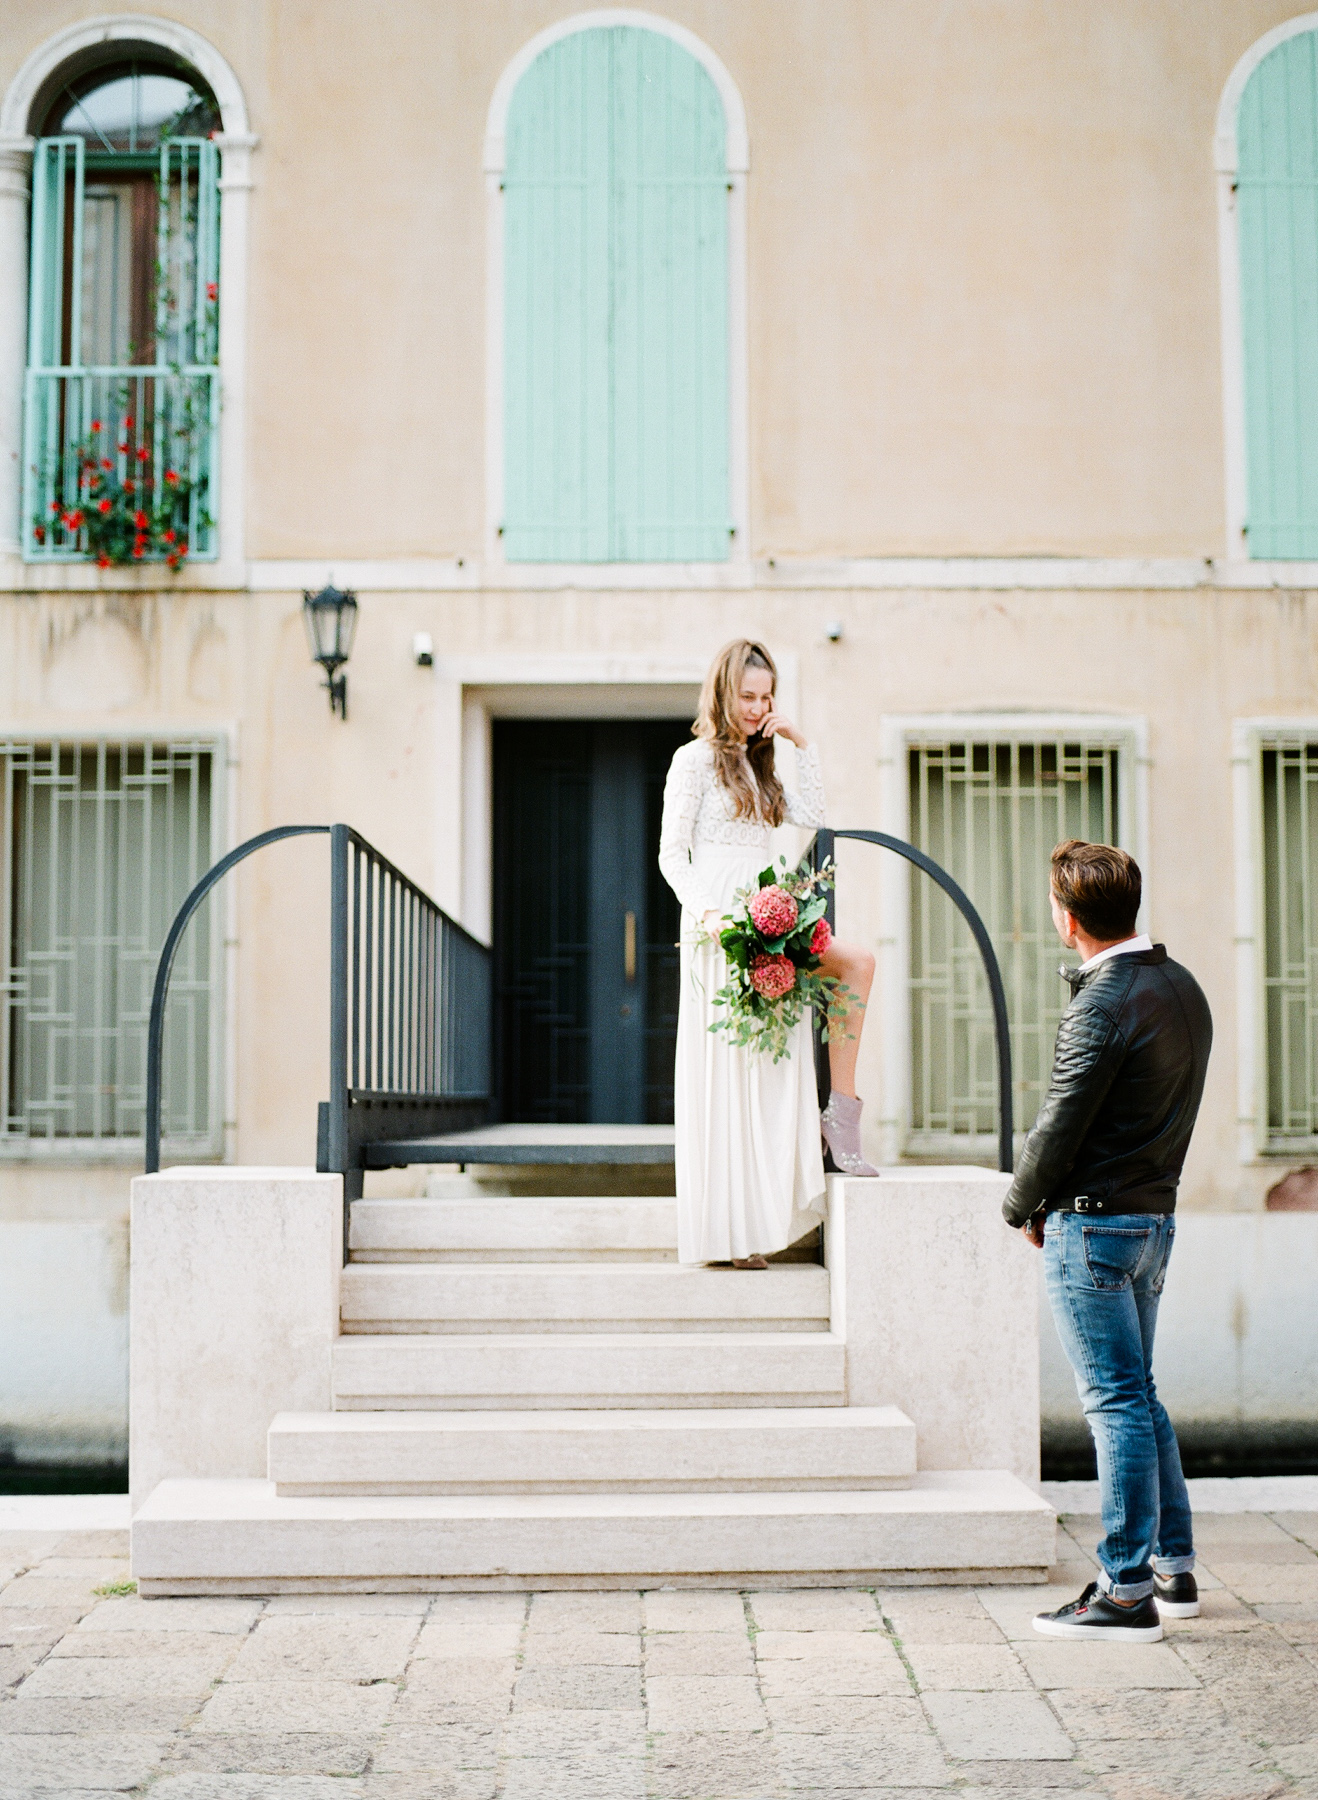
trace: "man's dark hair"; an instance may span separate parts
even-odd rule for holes
[[[1072,915],[1086,934],[1099,942],[1114,942],[1134,935],[1143,884],[1140,869],[1128,853],[1114,846],[1071,839],[1058,844],[1051,855],[1051,888],[1061,907]]]

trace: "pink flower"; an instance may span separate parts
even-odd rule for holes
[[[831,944],[833,934],[827,919],[822,917],[816,922],[810,942],[810,954],[818,956],[822,956],[827,952]]]
[[[778,999],[790,992],[796,983],[796,970],[790,958],[785,955],[771,955],[762,953],[751,958],[750,971],[750,982],[759,994],[769,999]]]
[[[752,921],[764,937],[771,939],[783,936],[795,925],[798,915],[798,907],[794,898],[778,885],[772,885],[759,890],[749,901],[749,910]]]

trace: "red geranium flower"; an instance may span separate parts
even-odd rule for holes
[[[163,541],[172,544],[176,541],[176,533],[172,528],[163,533]]]
[[[44,543],[46,538],[46,531],[44,525],[36,525],[34,528],[34,534],[35,538],[38,543]]]
[[[139,510],[134,513],[134,524],[140,530],[145,530],[149,523],[148,517],[143,511]]]
[[[139,462],[147,462],[149,455],[149,449],[145,446],[140,446],[136,452],[136,456]]]
[[[208,282],[206,288],[207,299],[212,302],[216,301],[218,297],[218,284],[215,282]]]
[[[109,513],[112,509],[112,502],[108,497],[100,500],[98,504],[98,510],[103,515]]]
[[[124,417],[124,427],[125,431],[130,431],[133,427],[134,419],[131,414]]]
[[[117,445],[118,449],[121,454],[127,454],[131,448],[127,441],[122,441]]]
[[[98,419],[93,419],[90,426],[92,433],[99,433],[102,428],[102,422]]]
[[[108,471],[112,469],[113,465],[111,459],[101,459],[100,466],[102,469]]]
[[[62,502],[54,499],[50,504],[50,509],[52,513],[57,514],[61,511]]]
[[[109,568],[111,565],[111,561],[108,555],[102,554],[96,558],[96,566],[100,568]]]
[[[178,484],[179,480],[179,476],[176,471],[169,469],[164,473],[164,481],[169,485],[174,486]]]
[[[135,483],[130,479],[125,479],[122,484],[125,493],[131,493],[135,491]]]
[[[134,545],[132,554],[134,559],[141,559],[145,553],[145,547],[139,542]]]
[[[76,509],[65,514],[64,523],[68,529],[76,531],[81,528],[84,522],[84,514],[81,509]]]

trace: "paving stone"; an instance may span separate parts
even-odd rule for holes
[[[391,1682],[375,1682],[365,1685],[349,1682],[273,1681],[225,1683],[217,1689],[200,1713],[198,1730],[271,1732],[306,1731],[318,1732],[357,1731],[383,1725],[398,1696],[398,1688]]]
[[[640,1759],[621,1761],[608,1756],[580,1755],[564,1761],[548,1759],[510,1759],[501,1764],[500,1800],[646,1800],[645,1769]]]
[[[1318,1683],[1307,1677],[1304,1681],[1238,1678],[1214,1684],[1212,1691],[1223,1706],[1231,1723],[1246,1737],[1272,1743],[1289,1744],[1309,1738],[1318,1739]]]
[[[466,1624],[471,1627],[482,1626],[496,1627],[510,1623],[521,1625],[526,1619],[530,1596],[523,1593],[442,1593],[433,1597],[428,1614],[429,1621],[439,1624],[445,1622]]]
[[[219,1672],[213,1659],[155,1657],[132,1658],[50,1657],[24,1682],[19,1698],[23,1704],[35,1699],[68,1698],[98,1698],[117,1699],[197,1697],[198,1704]]]
[[[1318,1513],[1279,1512],[1269,1516],[1269,1522],[1318,1551]]]
[[[355,1782],[317,1775],[296,1775],[272,1778],[269,1774],[186,1772],[166,1775],[152,1785],[150,1793],[157,1800],[355,1800],[361,1791]]]
[[[1005,1635],[992,1619],[982,1616],[978,1618],[942,1613],[902,1614],[890,1613],[886,1616],[895,1637],[905,1645],[1003,1645]]]
[[[577,1710],[615,1710],[642,1707],[640,1669],[621,1667],[579,1665],[571,1669],[543,1668],[526,1668],[517,1680],[514,1702],[516,1708],[565,1708]]]
[[[77,1580],[91,1586],[130,1579],[129,1557],[79,1557],[62,1555],[43,1558],[36,1571],[42,1576]]]
[[[265,1603],[265,1617],[301,1616],[355,1618],[363,1616],[425,1617],[430,1609],[432,1596],[422,1593],[339,1594],[281,1595],[270,1597]]]
[[[981,1590],[979,1596],[984,1610],[1008,1641],[1024,1640],[1037,1643],[1040,1636],[1033,1628],[1033,1619],[1038,1613],[1056,1610],[1079,1592],[1079,1588],[1062,1593],[1052,1585]]]
[[[496,1699],[506,1707],[516,1676],[516,1666],[513,1658],[413,1659],[407,1669],[407,1687],[409,1694],[424,1694],[453,1703],[481,1702]]]
[[[80,1739],[66,1736],[0,1736],[0,1767],[7,1782],[38,1789],[90,1788],[98,1791],[130,1789],[146,1781],[160,1763],[164,1745],[157,1736],[121,1733],[90,1733]]]
[[[704,1676],[656,1676],[645,1683],[650,1730],[656,1732],[687,1730],[697,1720],[705,1730],[754,1731],[764,1728],[767,1721],[755,1678],[748,1676],[714,1677]]]
[[[363,1780],[358,1790],[360,1800],[494,1800],[497,1784],[497,1773],[491,1768],[453,1770],[440,1773],[372,1773]]]
[[[1007,1644],[993,1645],[909,1645],[905,1652],[921,1691],[973,1690],[977,1691],[1027,1689],[1030,1683],[1017,1657]]]
[[[230,1663],[237,1654],[242,1640],[233,1635],[213,1632],[87,1631],[79,1629],[65,1632],[55,1644],[52,1653],[56,1658],[120,1658],[181,1657],[210,1662],[219,1670]]]
[[[841,1657],[833,1656],[798,1659],[765,1660],[758,1664],[759,1678],[764,1696],[788,1697],[806,1695],[860,1696],[907,1695],[911,1692],[910,1682],[904,1667],[894,1651],[890,1661],[866,1657]]]
[[[1102,1792],[1112,1800],[1279,1800],[1280,1796],[1294,1794],[1294,1789],[1276,1772],[1220,1770],[1182,1775],[1173,1769],[1113,1773],[1101,1776]]]
[[[645,1666],[647,1679],[669,1675],[715,1676],[754,1675],[754,1658],[749,1637],[744,1629],[740,1633],[706,1631],[657,1634],[646,1639]]]
[[[777,1763],[770,1734],[733,1731],[670,1731],[654,1736],[651,1746],[647,1790],[654,1800],[691,1800],[692,1796],[711,1794],[720,1796],[720,1800],[756,1800],[776,1787]]]
[[[1076,1800],[1076,1796],[1100,1793],[1094,1784],[1098,1778],[1078,1761],[1046,1760],[968,1760],[956,1762],[957,1778],[970,1784],[967,1790],[957,1789],[956,1800],[962,1800],[965,1792],[1000,1800]]]
[[[267,1733],[202,1731],[179,1734],[169,1744],[166,1760],[169,1769],[223,1773],[357,1775],[365,1770],[380,1739],[376,1730],[360,1733],[271,1732]]]
[[[643,1596],[645,1628],[651,1632],[700,1631],[745,1631],[747,1627],[745,1605],[740,1593],[732,1591],[678,1590],[649,1590]]]
[[[909,1620],[918,1618],[941,1619],[950,1618],[983,1619],[985,1615],[976,1590],[962,1587],[935,1586],[927,1588],[899,1588],[880,1590],[877,1596],[877,1605],[884,1617],[899,1617]]]
[[[764,1702],[771,1726],[780,1731],[824,1733],[849,1730],[895,1732],[912,1731],[923,1733],[928,1727],[920,1702],[909,1690],[906,1696],[829,1696],[799,1693],[784,1697],[767,1695]]]
[[[840,1732],[827,1735],[776,1733],[774,1741],[781,1779],[790,1790],[856,1790],[882,1786],[940,1785],[950,1780],[950,1772],[942,1751],[932,1734],[890,1737],[883,1733]]]
[[[612,1666],[640,1666],[642,1650],[640,1634],[618,1632],[608,1633],[581,1629],[559,1632],[526,1634],[524,1660],[527,1667],[572,1667],[578,1664]]]
[[[1214,1572],[1228,1589],[1247,1603],[1271,1603],[1318,1602],[1318,1562],[1311,1558],[1304,1567],[1246,1562],[1219,1562],[1213,1565]],[[0,1604],[4,1603],[4,1595],[0,1595]]]
[[[371,1769],[390,1773],[419,1772],[444,1773],[452,1770],[492,1768],[495,1764],[501,1735],[495,1726],[434,1728],[429,1730],[400,1729],[392,1723],[375,1743]]]
[[[523,1634],[523,1616],[520,1612],[503,1618],[483,1618],[479,1615],[462,1616],[446,1613],[426,1619],[412,1652],[414,1658],[450,1658],[468,1656],[491,1658],[513,1657],[517,1654]]]
[[[1303,1680],[1310,1674],[1305,1660],[1296,1648],[1288,1643],[1276,1629],[1261,1625],[1252,1632],[1207,1639],[1186,1638],[1178,1644],[1178,1655],[1206,1682],[1240,1678],[1250,1679]]]
[[[862,1590],[840,1589],[803,1589],[782,1591],[766,1590],[752,1593],[749,1597],[754,1621],[759,1631],[868,1630],[881,1623],[873,1596]]]
[[[925,1695],[925,1705],[942,1747],[949,1754],[960,1759],[1065,1760],[1074,1755],[1074,1747],[1046,1703],[1037,1693],[998,1693],[939,1691]]]
[[[15,1608],[0,1610],[0,1647],[21,1647],[39,1639],[53,1642],[77,1625],[82,1613],[80,1608]]]
[[[900,1660],[890,1639],[882,1629],[849,1632],[831,1630],[795,1631],[762,1630],[755,1637],[755,1652],[758,1661],[796,1660],[838,1658],[890,1665]]]
[[[584,1710],[561,1708],[512,1713],[502,1731],[502,1749],[508,1756],[525,1757],[543,1755],[561,1759],[578,1751],[619,1756],[644,1756],[646,1743],[645,1713],[637,1708]]]
[[[1049,1702],[1069,1734],[1076,1740],[1157,1739],[1176,1740],[1222,1729],[1228,1716],[1215,1694],[1205,1690],[1169,1691],[1098,1689],[1057,1689],[1049,1692]]]
[[[128,1557],[130,1553],[130,1533],[128,1529],[93,1529],[59,1534],[56,1550],[59,1555],[71,1557],[83,1556]]]
[[[218,1632],[245,1635],[261,1614],[264,1603],[258,1600],[219,1598],[168,1598],[144,1600],[138,1595],[102,1600],[86,1622],[86,1629],[98,1631],[119,1630],[186,1631]]]
[[[371,1681],[402,1676],[419,1629],[418,1618],[366,1615],[353,1618],[313,1616],[260,1619],[227,1672],[229,1682],[306,1679],[317,1680]]]
[[[531,1597],[528,1626],[534,1631],[585,1629],[606,1632],[638,1632],[642,1626],[641,1595],[637,1592],[563,1592],[538,1592]]]
[[[1048,1641],[1037,1637],[1033,1643],[1017,1642],[1015,1649],[1035,1685],[1041,1689],[1094,1687],[1174,1689],[1198,1687],[1196,1676],[1167,1644],[1089,1643],[1059,1640]]]
[[[106,1698],[54,1697],[25,1697],[21,1686],[15,1698],[0,1708],[0,1733],[41,1735],[54,1734],[109,1733],[151,1734],[181,1730],[199,1711],[206,1698],[205,1692],[184,1696],[139,1696]]]
[[[1318,1622],[1318,1601],[1302,1602],[1260,1603],[1250,1608],[1257,1619],[1266,1622]]]
[[[1295,1780],[1318,1779],[1318,1741],[1310,1741],[1272,1749],[1268,1754],[1270,1762]]]
[[[38,1573],[24,1573],[5,1585],[0,1591],[0,1608],[9,1609],[46,1608],[65,1608],[86,1612],[96,1605],[96,1598],[91,1591],[92,1583],[76,1578],[47,1577]]]

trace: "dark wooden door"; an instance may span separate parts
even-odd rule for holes
[[[494,966],[499,1104],[503,1119],[528,1122],[671,1123],[678,978],[678,906],[656,864],[664,779],[673,751],[689,738],[689,728],[677,721],[517,721],[497,721],[494,728]]]

